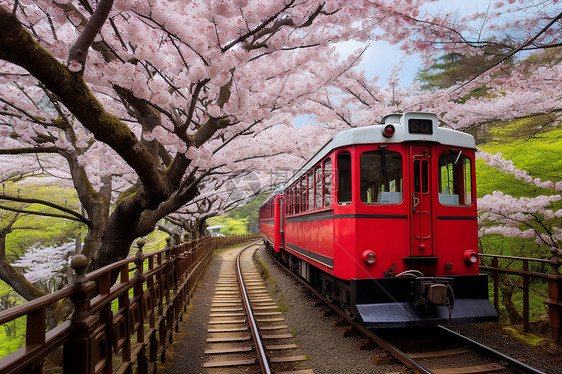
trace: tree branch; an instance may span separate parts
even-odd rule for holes
[[[498,61],[493,64],[467,81],[463,83],[452,92],[454,92],[464,87],[479,77],[487,71],[494,68],[524,49],[527,46],[533,43],[539,36],[543,34],[552,26],[562,18],[562,12],[561,12],[540,31],[534,36],[526,42],[506,55]]]
[[[91,222],[85,217],[78,213],[72,210],[67,208],[51,202],[38,199],[34,199],[17,197],[5,195],[0,195],[0,200],[4,200],[25,203],[35,204],[39,204],[47,206],[61,211],[65,213],[69,214],[75,218],[68,218],[79,221],[89,226]],[[59,217],[68,217],[63,215],[56,215]]]
[[[68,216],[60,214],[48,213],[44,212],[27,210],[8,207],[6,206],[0,205],[0,209],[1,209],[18,213],[43,216],[67,219],[84,223],[86,222],[82,221],[82,220],[72,216]]]
[[[84,70],[89,47],[91,46],[95,38],[100,32],[102,27],[106,20],[113,5],[113,0],[101,0],[98,4],[95,11],[88,22],[77,40],[71,48],[69,54],[69,62],[71,65],[75,62],[79,64],[78,70],[72,69],[74,71],[82,74]]]
[[[0,6],[0,58],[22,67],[43,83],[45,87],[55,94],[59,99],[81,123],[85,127],[94,134],[96,139],[107,144],[119,154],[127,164],[133,168],[142,182],[147,193],[142,195],[148,199],[142,204],[147,207],[153,207],[169,196],[170,191],[152,155],[140,144],[132,131],[116,117],[106,111],[89,90],[81,75],[72,73],[49,53],[40,46],[22,26],[15,16]]]

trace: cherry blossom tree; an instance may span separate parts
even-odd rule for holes
[[[544,181],[539,178],[533,178],[526,172],[515,167],[512,161],[504,159],[500,153],[492,155],[481,150],[478,153],[479,158],[484,160],[486,164],[527,183],[543,189],[557,192],[550,195],[541,195],[534,197],[525,197],[515,198],[500,191],[496,191],[477,200],[479,208],[482,213],[479,218],[481,226],[479,234],[500,234],[507,237],[514,237],[534,239],[537,244],[550,248],[551,254],[562,258],[562,228],[560,224],[562,220],[562,209],[556,207],[556,203],[562,200],[562,181]]]
[[[332,44],[349,40],[366,41],[379,24],[391,21],[388,15],[395,12],[382,1],[302,1],[219,0],[190,2],[164,1],[58,1],[0,0],[1,117],[0,134],[3,163],[18,160],[15,155],[37,155],[28,170],[43,168],[50,173],[71,178],[85,214],[75,212],[89,229],[81,250],[91,261],[91,268],[96,268],[126,256],[132,241],[150,231],[159,220],[191,201],[204,191],[201,187],[206,178],[227,178],[226,171],[252,168],[264,170],[302,156],[291,141],[276,135],[275,127],[288,127],[310,95],[327,87],[359,60],[356,54],[340,58]],[[423,2],[413,2],[403,11],[412,13]],[[45,158],[53,160],[48,170],[40,161]]]
[[[133,239],[150,232],[159,221],[189,203],[206,199],[237,170],[292,170],[333,133],[345,128],[372,124],[383,115],[394,111],[425,110],[438,112],[445,125],[460,129],[495,119],[532,113],[559,112],[559,65],[544,62],[531,73],[523,68],[501,76],[501,58],[484,73],[454,87],[429,94],[414,95],[415,88],[400,88],[395,74],[386,86],[356,69],[367,49],[361,48],[345,57],[338,54],[336,44],[351,41],[368,44],[371,39],[401,43],[405,50],[430,56],[442,50],[464,53],[481,53],[480,46],[495,42],[507,57],[536,48],[554,52],[560,32],[558,0],[546,1],[540,9],[522,0],[512,0],[492,11],[462,20],[451,14],[430,15],[422,9],[424,0],[398,2],[382,0],[211,0],[186,2],[159,0],[96,0],[0,0],[0,165],[13,163],[23,176],[36,170],[71,180],[85,212],[68,212],[89,228],[81,250],[91,261],[92,270],[126,256]],[[489,98],[459,100],[477,86],[488,85]],[[296,129],[292,121],[304,114],[311,114],[316,123]],[[501,14],[516,14],[515,21],[501,21]],[[500,36],[502,30],[520,40]],[[0,199],[18,199],[3,194]],[[478,21],[481,28],[468,27]],[[7,178],[2,169],[0,179]]]
[[[76,246],[74,242],[68,242],[60,245],[40,246],[35,246],[31,248],[19,259],[13,262],[12,266],[22,269],[25,277],[30,282],[36,285],[45,292],[53,292],[58,289],[60,284],[66,280],[66,273],[69,263],[70,257],[75,254]]]

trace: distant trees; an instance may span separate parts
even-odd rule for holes
[[[456,52],[452,52],[437,57],[434,63],[418,71],[415,80],[419,82],[421,90],[435,91],[448,88],[460,83],[464,82],[475,76],[484,72],[493,64],[503,58],[502,54],[484,52],[483,54],[471,55],[464,55]],[[505,63],[502,71],[495,75],[509,74],[510,66],[513,59],[509,58]],[[477,89],[470,94],[480,96],[486,94],[481,89]]]

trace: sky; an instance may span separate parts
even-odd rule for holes
[[[365,53],[362,63],[358,66],[358,70],[364,70],[369,79],[375,76],[380,76],[379,83],[384,86],[393,68],[402,62],[402,68],[399,74],[400,79],[399,84],[404,87],[410,86],[414,79],[416,73],[423,65],[421,58],[417,55],[405,56],[404,52],[400,50],[398,45],[390,45],[389,43],[381,41],[371,42],[369,49]],[[461,16],[473,13],[477,11],[485,11],[492,0],[440,0],[434,3],[424,5],[423,9],[433,14],[444,12],[458,11]],[[343,44],[337,47],[343,57],[363,46],[359,43],[342,43]]]

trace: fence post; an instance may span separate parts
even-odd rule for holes
[[[548,280],[548,298],[545,302],[548,306],[549,323],[552,330],[552,336],[556,343],[560,345],[561,337],[560,329],[562,325],[562,276],[558,271],[559,263],[555,258],[551,265],[553,269],[554,273]]]
[[[497,271],[493,271],[492,277],[493,279],[494,302],[494,307],[496,311],[498,314],[500,313],[499,308],[499,290],[498,273]],[[498,258],[493,256],[492,261],[492,267],[496,270],[498,269]]]
[[[146,307],[143,295],[144,295],[143,286],[145,281],[143,265],[143,248],[146,243],[145,239],[139,238],[136,243],[138,249],[135,255],[136,258],[134,262],[135,266],[134,280],[135,284],[133,287],[133,300],[138,304],[139,310],[139,319],[136,332],[137,336],[137,344],[141,344],[141,347],[137,354],[136,361],[137,359],[137,372],[141,374],[148,373],[148,361],[146,355],[145,332],[144,324],[147,311],[145,309]]]
[[[529,323],[529,277],[526,273],[522,276],[523,278],[523,328],[524,332],[530,332]],[[529,267],[528,259],[523,259],[523,271],[528,273]]]
[[[92,335],[94,328],[98,321],[97,316],[91,315],[89,311],[90,305],[89,292],[94,289],[95,283],[87,280],[84,274],[88,264],[88,260],[86,256],[79,254],[73,257],[70,264],[75,272],[75,278],[73,282],[74,292],[70,298],[74,305],[74,311],[72,315],[70,331],[70,339],[64,344],[63,353],[63,358],[64,362],[63,373],[68,374],[88,374],[93,373],[94,365],[92,352],[94,348],[92,342]]]

